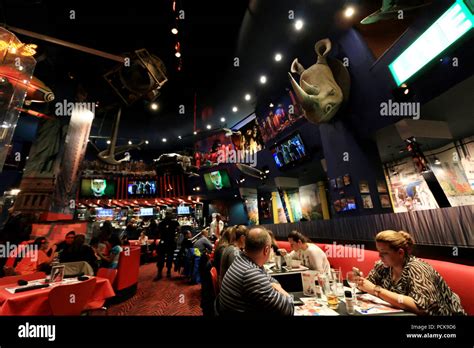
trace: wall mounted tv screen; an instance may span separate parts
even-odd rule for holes
[[[156,195],[156,181],[148,180],[140,180],[138,181],[129,181],[128,183],[127,192],[128,190],[128,195],[135,196],[151,196]]]
[[[87,198],[114,198],[116,193],[115,182],[114,180],[95,178],[97,179],[82,179],[81,184],[81,196]]]
[[[204,174],[204,178],[206,186],[209,191],[222,190],[222,189],[231,188],[231,184],[229,176],[226,170],[217,170],[212,172]]]
[[[280,142],[275,146],[271,149],[274,160],[278,168],[283,168],[291,166],[307,158],[308,156],[307,151],[304,145],[300,134],[295,134],[290,137]]]
[[[181,215],[184,214],[190,214],[190,207],[188,206],[178,206],[177,209],[177,214]]]

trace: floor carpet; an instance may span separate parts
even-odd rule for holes
[[[157,272],[156,264],[147,264],[140,266],[138,289],[136,294],[128,300],[119,304],[113,305],[108,309],[108,315],[123,316],[121,315],[139,316],[198,316],[202,315],[202,311],[200,307],[201,289],[201,285],[191,285],[177,273],[172,272],[172,278],[166,278],[166,271],[162,272],[164,276],[160,281],[152,282]]]

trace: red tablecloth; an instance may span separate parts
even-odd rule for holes
[[[18,293],[11,293],[4,289],[7,288],[17,287],[17,283],[1,286],[0,287],[0,315],[9,316],[7,315],[14,316],[29,315],[33,316],[52,315],[49,303],[48,297],[51,287]],[[103,301],[107,298],[115,296],[114,291],[108,279],[99,277],[96,277],[97,281],[94,291],[88,303],[91,304],[97,301]]]

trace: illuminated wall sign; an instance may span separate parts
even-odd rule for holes
[[[454,4],[410,46],[388,66],[398,86],[402,84],[469,31],[474,25],[474,15],[466,4],[467,2],[471,8],[471,0],[457,0]]]

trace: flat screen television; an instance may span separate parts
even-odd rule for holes
[[[82,179],[81,184],[81,196],[87,198],[114,198],[116,192],[115,181],[106,179],[98,178],[93,179]]]
[[[150,216],[154,215],[153,212],[153,208],[140,208],[140,216]]]
[[[276,164],[278,168],[284,168],[289,167],[308,158],[308,154],[301,137],[300,134],[295,134],[279,142],[278,144],[271,148],[272,155]]]
[[[127,192],[128,190],[128,195],[133,196],[151,196],[156,195],[156,181],[150,180],[139,180],[137,181],[129,181],[128,183]]]
[[[184,214],[190,214],[190,210],[189,206],[178,206],[177,209],[177,214],[181,215]]]
[[[114,215],[114,211],[113,209],[109,209],[99,208],[101,209],[96,209],[97,215],[97,217],[113,217]]]
[[[208,191],[222,190],[223,189],[231,188],[231,184],[229,176],[226,170],[218,170],[207,173],[204,174],[204,180]]]

